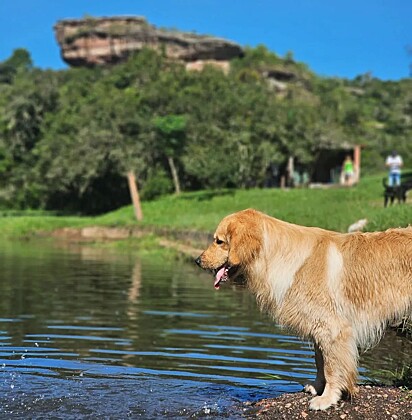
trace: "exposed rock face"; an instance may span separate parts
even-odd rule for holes
[[[163,53],[167,57],[184,61],[191,69],[201,69],[205,63],[211,63],[217,65],[225,70],[230,60],[243,55],[243,50],[238,44],[222,39],[213,37],[156,28],[141,17],[105,17],[101,18],[70,19],[58,21],[54,28],[56,37],[60,47],[63,60],[71,66],[91,66],[116,63],[123,61],[132,53],[137,52],[145,48],[152,48]]]

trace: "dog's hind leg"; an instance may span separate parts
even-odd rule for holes
[[[352,395],[357,392],[356,380],[357,376],[357,364],[358,354],[356,345],[350,326],[341,327],[336,335],[331,332],[337,328],[333,326],[328,334],[324,334],[318,338],[317,344],[323,356],[324,370],[324,374],[326,382],[322,395],[314,397],[310,402],[310,408],[314,410],[323,410],[338,402],[340,400],[343,390]]]
[[[401,201],[404,205],[406,202],[407,197],[407,193],[406,189],[402,189],[401,192],[400,197],[401,195]]]
[[[314,396],[322,394],[324,390],[326,382],[324,372],[324,362],[322,353],[319,347],[315,343],[315,361],[317,370],[317,374],[314,382],[305,385],[304,391],[309,393]]]

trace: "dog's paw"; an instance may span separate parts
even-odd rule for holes
[[[309,408],[312,410],[324,410],[337,403],[338,399],[336,398],[331,398],[331,397],[327,395],[323,395],[321,396],[317,396],[313,398],[310,402]]]
[[[318,395],[322,395],[322,394],[324,391],[326,383],[318,379],[316,379],[316,380],[312,382],[305,385],[304,388],[304,392],[310,393],[310,394],[314,396]]]
[[[312,384],[306,384],[304,387],[303,391],[307,393],[309,393],[314,396],[318,395],[317,394],[317,392],[315,388]]]

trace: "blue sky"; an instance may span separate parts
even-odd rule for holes
[[[86,15],[97,16],[132,15],[143,16],[156,26],[213,35],[229,39],[243,46],[264,44],[272,51],[283,57],[287,51],[292,51],[296,60],[305,63],[319,75],[352,78],[370,71],[374,76],[384,80],[398,80],[409,76],[409,65],[412,61],[412,55],[408,55],[406,47],[412,45],[412,0],[261,0],[0,0],[0,62],[9,57],[15,48],[25,48],[30,51],[35,65],[42,68],[62,69],[67,67],[61,59],[52,28],[57,20],[67,18],[80,18]]]

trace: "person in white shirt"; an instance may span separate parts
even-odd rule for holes
[[[387,158],[385,164],[389,169],[389,177],[388,182],[389,186],[399,186],[401,182],[401,167],[403,166],[403,162],[402,157],[398,154],[396,150],[393,150],[391,154]]]

